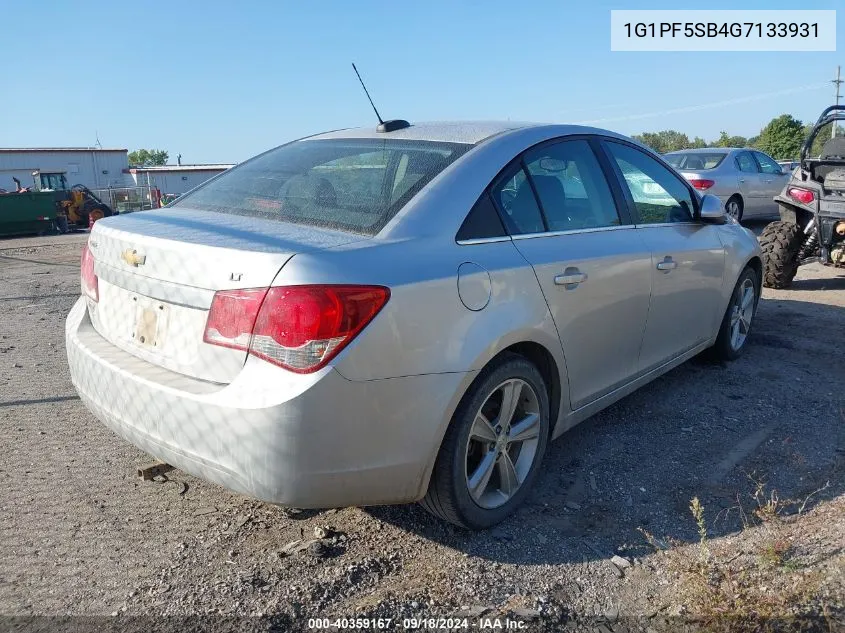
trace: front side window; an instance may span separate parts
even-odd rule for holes
[[[423,187],[472,146],[464,144],[394,139],[326,139],[298,141],[272,150],[228,171],[167,207],[177,212],[183,207],[251,217],[257,217],[374,235]]]
[[[780,174],[782,171],[781,167],[775,161],[765,154],[755,151],[754,154],[760,166],[762,173],[769,174]]]
[[[749,152],[742,152],[738,154],[736,159],[737,165],[740,171],[746,173],[758,173],[758,169],[757,165]]]
[[[692,193],[676,175],[660,163],[643,152],[626,145],[608,141],[605,145],[620,170],[639,217],[638,224],[648,224],[682,222],[693,222],[695,206]]]
[[[524,159],[534,184],[550,231],[561,231],[620,225],[620,219],[609,187],[596,157],[586,140],[571,140],[543,146],[527,152]]]
[[[540,210],[530,182],[525,172],[519,164],[515,163],[491,189],[491,194],[494,201],[502,211],[502,217],[510,234],[514,235],[544,232],[546,230]]]

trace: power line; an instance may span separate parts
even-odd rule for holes
[[[714,102],[670,109],[654,112],[590,120],[578,122],[582,124],[592,124],[632,120],[642,119],[674,114],[693,112],[705,109],[715,108],[767,99],[771,97],[796,93],[823,88],[827,83],[817,83],[765,93],[760,93],[753,95]]]

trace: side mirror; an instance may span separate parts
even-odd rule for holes
[[[718,197],[711,194],[705,194],[701,201],[700,216],[702,220],[721,220],[725,218],[726,213],[721,201]]]

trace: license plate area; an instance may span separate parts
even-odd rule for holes
[[[169,317],[168,306],[161,302],[138,296],[133,296],[133,303],[135,303],[135,311],[133,328],[130,334],[131,340],[140,347],[152,350],[160,350],[164,344],[166,336]]]

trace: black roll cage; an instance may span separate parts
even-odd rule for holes
[[[841,120],[845,120],[845,105],[834,105],[828,107],[823,111],[814,125],[813,129],[804,143],[801,150],[800,160],[803,165],[807,159],[810,150],[821,128],[830,123]]]

